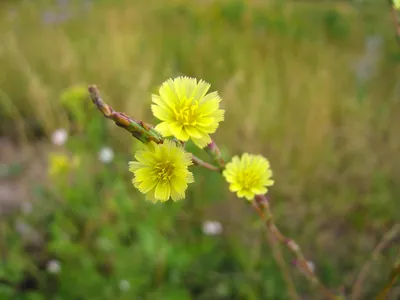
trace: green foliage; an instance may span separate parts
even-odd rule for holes
[[[358,270],[387,228],[399,218],[399,117],[396,65],[400,58],[392,27],[382,20],[387,8],[368,6],[365,10],[342,3],[321,5],[301,1],[283,2],[271,6],[249,1],[150,1],[97,1],[85,15],[79,1],[74,2],[72,18],[49,25],[43,21],[44,11],[56,9],[46,1],[12,1],[8,4],[0,3],[0,63],[2,70],[0,77],[0,131],[23,141],[25,137],[43,137],[60,127],[67,128],[72,137],[60,152],[79,157],[80,165],[65,176],[55,176],[41,185],[32,187],[32,195],[38,199],[31,215],[16,214],[0,220],[0,299],[206,299],[288,299],[287,288],[255,216],[244,203],[228,195],[226,184],[219,175],[193,166],[196,183],[190,186],[186,201],[153,205],[144,201],[131,185],[126,163],[140,144],[102,117],[85,94],[86,82],[98,84],[104,98],[117,110],[148,122],[152,121],[149,108],[150,94],[168,77],[185,74],[207,80],[222,96],[227,115],[215,137],[226,160],[240,152],[262,153],[270,159],[276,180],[271,196],[271,205],[280,228],[301,245],[307,257],[315,263],[318,274],[327,286],[334,288],[344,283],[347,290],[351,283],[346,276]],[[382,35],[385,49],[377,65],[377,75],[374,80],[358,83],[352,67],[364,52],[364,41],[370,33]],[[386,274],[395,253],[387,253],[387,259],[367,284],[365,299],[371,299],[385,282],[378,274]],[[321,299],[294,268],[289,268],[299,292],[307,299]],[[25,172],[25,163],[1,165],[0,180],[13,180]],[[223,235],[209,236],[202,233],[202,222],[208,219],[216,219],[224,223]],[[105,145],[115,145],[116,159],[110,164],[103,164],[97,160],[98,150]],[[48,272],[49,261],[59,261],[60,272]],[[188,150],[207,160],[188,143]],[[284,251],[285,260],[292,258]]]
[[[201,231],[202,221],[196,214],[202,215],[205,208],[224,197],[224,184],[218,176],[207,176],[200,169],[196,170],[197,184],[192,189],[206,191],[194,201],[155,205],[146,202],[138,195],[129,181],[122,176],[127,171],[118,167],[123,158],[117,156],[113,166],[102,165],[94,156],[86,155],[96,150],[88,147],[80,152],[80,166],[71,170],[67,179],[64,174],[52,175],[52,189],[35,207],[46,206],[46,210],[34,212],[30,216],[18,216],[18,221],[32,228],[41,238],[40,244],[29,244],[25,239],[26,229],[17,237],[12,229],[14,217],[1,225],[6,229],[2,237],[7,246],[4,261],[0,268],[0,278],[6,279],[11,285],[1,285],[2,299],[44,299],[49,297],[53,299],[131,299],[139,296],[145,299],[242,299],[257,299],[258,295],[267,294],[276,299],[281,299],[282,282],[268,256],[257,261],[250,270],[246,261],[251,259],[246,248],[236,243],[227,236],[207,236]],[[266,267],[264,275],[274,282],[267,291],[263,289],[263,275],[254,281],[250,279],[255,273],[255,265]],[[20,285],[28,278],[32,283],[32,290],[25,287],[17,290],[11,287]],[[58,261],[60,269],[52,272],[48,266],[50,261]],[[78,136],[68,139],[68,149],[77,142]],[[193,211],[183,209],[188,205],[197,207]],[[25,250],[35,247],[33,256]],[[97,167],[87,172],[90,165]]]

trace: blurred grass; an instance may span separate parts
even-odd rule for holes
[[[192,76],[206,80],[222,95],[226,118],[215,136],[216,140],[233,154],[245,151],[262,153],[270,159],[277,183],[271,195],[278,223],[291,236],[296,238],[320,265],[324,278],[334,286],[340,284],[343,272],[353,270],[364,261],[376,242],[389,225],[400,218],[398,200],[400,183],[399,136],[400,120],[398,69],[399,53],[385,3],[369,2],[361,8],[345,2],[317,4],[312,2],[212,1],[99,1],[85,11],[80,1],[69,3],[72,15],[68,20],[50,25],[42,21],[47,10],[55,11],[57,6],[47,1],[0,3],[0,66],[0,102],[1,132],[28,143],[61,127],[68,128],[71,124],[60,100],[60,94],[65,88],[78,84],[97,83],[106,101],[119,111],[123,111],[136,118],[155,122],[149,108],[152,94],[165,79],[180,75]],[[359,83],[354,70],[357,62],[365,51],[365,39],[378,34],[383,40],[382,54],[370,79]],[[129,155],[132,142],[127,134],[109,124],[94,125],[93,133],[105,126],[119,152]],[[221,213],[230,216],[233,228],[246,226],[241,213],[244,205],[231,198],[215,209]],[[197,204],[207,198],[207,190],[200,184],[187,200]],[[243,234],[233,230],[236,239]]]

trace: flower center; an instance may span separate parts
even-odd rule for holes
[[[175,169],[175,165],[172,163],[168,161],[166,161],[162,162],[156,163],[152,172],[155,179],[166,181],[170,180],[173,174]]]
[[[198,110],[199,104],[197,100],[195,101],[191,98],[184,98],[179,107],[174,109],[175,118],[177,122],[178,122],[184,126],[196,126],[198,117]]]
[[[260,178],[258,175],[253,172],[246,170],[247,171],[240,172],[238,175],[238,182],[242,185],[244,189],[251,189],[256,186],[258,185]]]

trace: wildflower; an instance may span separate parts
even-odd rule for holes
[[[142,150],[136,152],[135,157],[138,160],[129,162],[129,170],[134,173],[134,178],[132,181],[135,187],[141,192],[145,194],[147,199],[153,202],[160,201],[164,202],[171,198],[176,201],[184,198],[188,183],[194,182],[193,175],[188,169],[188,166],[192,164],[190,153],[186,153],[182,147],[178,146],[173,142],[169,140],[165,140],[163,144],[158,144],[151,142],[147,145],[146,149]]]
[[[68,138],[68,134],[66,130],[64,129],[58,129],[54,131],[51,137],[51,140],[54,145],[61,146],[65,144]]]
[[[393,5],[396,10],[400,10],[400,0],[393,0]]]
[[[170,79],[163,83],[159,90],[159,95],[152,95],[152,99],[153,103],[152,108],[153,114],[162,121],[156,128],[164,137],[173,136],[182,141],[192,140],[198,147],[203,148],[212,141],[209,135],[214,133],[218,127],[219,123],[224,120],[224,110],[218,108],[221,100],[217,92],[207,93],[211,85],[201,80],[198,82],[195,78],[179,77],[174,80]]]
[[[98,157],[99,155],[99,160],[104,163],[109,163],[113,160],[114,156],[114,153],[112,149],[108,147],[103,147],[100,151]]]
[[[228,183],[230,183],[230,189],[232,192],[236,192],[238,197],[241,198],[245,197],[247,200],[251,201],[255,195],[264,194],[267,192],[267,187],[272,186],[274,182],[271,178],[272,174],[268,160],[260,155],[251,155],[245,152],[240,159],[238,156],[233,157],[232,161],[227,164],[223,174]]]
[[[121,291],[126,292],[130,289],[130,285],[129,281],[125,280],[121,280],[119,283],[119,287]]]
[[[79,161],[78,157],[75,156],[71,158],[68,156],[64,154],[51,153],[49,156],[49,175],[51,176],[55,176],[60,174],[67,173],[72,169],[78,166],[79,165]]]
[[[46,268],[49,273],[56,274],[60,272],[61,268],[60,262],[57,260],[50,260],[47,264]]]
[[[212,236],[221,234],[223,230],[223,228],[221,223],[217,221],[205,221],[203,224],[203,232],[204,234]]]

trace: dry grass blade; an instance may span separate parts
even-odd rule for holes
[[[397,223],[386,233],[380,242],[375,248],[372,253],[371,259],[366,262],[361,269],[358,275],[355,283],[352,290],[352,294],[351,299],[356,300],[360,298],[362,294],[362,290],[363,284],[366,278],[371,267],[372,262],[376,261],[378,259],[381,252],[390,242],[392,240],[400,233],[400,223]]]

